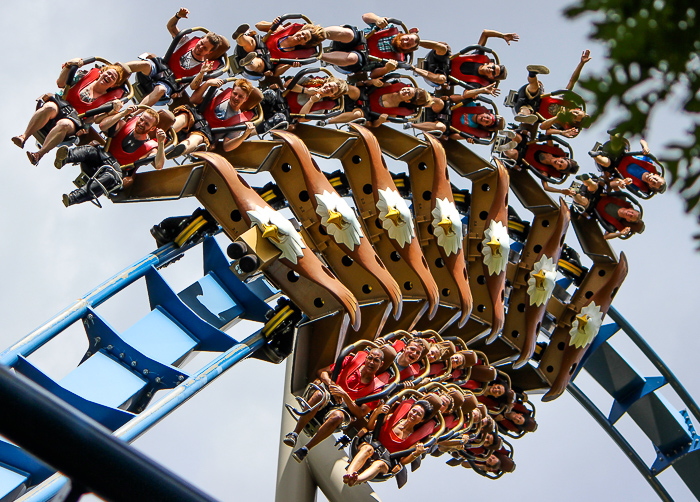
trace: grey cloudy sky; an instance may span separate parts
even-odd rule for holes
[[[108,3],[70,0],[66,2],[36,1],[4,4],[1,22],[6,73],[2,81],[4,121],[0,122],[0,143],[5,181],[0,187],[2,245],[0,249],[2,324],[0,346],[5,348],[81,295],[154,248],[148,228],[168,216],[190,213],[198,205],[195,200],[142,204],[63,207],[60,194],[70,191],[77,169],[54,170],[51,154],[37,167],[30,166],[24,153],[10,143],[10,137],[22,131],[34,108],[34,98],[54,89],[61,63],[71,58],[95,55],[126,62],[144,52],[164,53],[170,40],[164,25],[180,3],[121,1]],[[476,42],[483,27],[519,33],[521,41],[509,47],[499,39],[491,42],[510,71],[502,89],[518,88],[525,81],[527,64],[546,64],[553,72],[541,79],[549,91],[565,86],[585,47],[592,49],[593,60],[584,71],[595,71],[601,63],[601,49],[586,42],[587,23],[563,20],[560,2],[496,0],[489,2],[307,2],[199,2],[190,5],[191,19],[180,21],[183,28],[201,25],[228,36],[242,22],[252,23],[289,12],[303,12],[320,24],[361,24],[361,13],[368,11],[403,19],[409,26],[418,25],[424,38],[448,41],[454,50]],[[136,447],[222,501],[273,499],[284,368],[246,360],[135,443]],[[515,442],[517,470],[494,483],[465,470],[444,466],[441,460],[429,459],[400,493],[392,482],[374,486],[383,500],[421,501],[439,486],[442,493],[463,497],[502,496],[517,490],[523,500],[655,500],[655,495],[631,464],[574,400],[567,395],[554,402],[538,406],[539,431]],[[669,193],[645,204],[646,233],[627,241],[614,241],[614,249],[626,251],[631,270],[614,303],[659,353],[695,397],[700,395],[700,383],[692,362],[698,351],[695,284],[700,277],[700,255],[693,252],[694,220],[684,214],[677,194]],[[39,351],[31,359],[54,378],[61,379],[79,360],[86,347],[82,327],[76,325],[63,338]],[[145,289],[140,283],[100,309],[108,321],[123,331],[147,312]],[[676,136],[685,124],[672,106],[654,116],[654,126],[647,139],[653,151]],[[201,259],[195,255],[165,270],[166,278],[178,292],[201,275]],[[605,123],[571,141],[583,171],[594,169],[586,154],[596,141],[605,139]],[[670,472],[663,474],[678,501],[691,497]],[[639,446],[643,458],[650,462],[655,453],[643,437],[632,434],[632,443]],[[250,334],[249,326],[238,325],[232,334],[240,339]],[[583,373],[578,382],[598,396]],[[643,373],[654,374],[641,360],[633,358]],[[630,353],[629,346],[614,338],[613,343]],[[453,176],[451,180],[463,188],[470,184]],[[206,357],[198,355],[191,367],[200,366]],[[621,421],[622,430],[632,430],[626,418]],[[335,170],[340,165],[330,163],[325,170]]]

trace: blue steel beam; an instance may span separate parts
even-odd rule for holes
[[[261,329],[215,359],[183,382],[151,407],[146,410],[116,431],[113,435],[127,442],[132,442],[154,425],[192,397],[224,372],[262,347],[266,341]],[[21,497],[17,502],[48,502],[66,485],[68,479],[57,473]]]
[[[132,264],[101,284],[48,321],[30,333],[24,338],[0,354],[0,364],[7,366],[14,366],[17,362],[20,355],[26,357],[78,320],[86,316],[90,307],[96,307],[146,274],[153,267],[162,267],[178,257],[198,243],[194,243],[190,245],[178,248],[170,244],[159,249]]]
[[[610,317],[628,336],[656,368],[674,390],[693,415],[696,420],[700,421],[700,409],[694,400],[673,373],[659,357],[638,332],[632,326],[612,305],[607,313]]]
[[[582,405],[618,446],[628,457],[633,464],[647,481],[660,498],[665,502],[673,502],[673,499],[660,482],[618,430],[609,422],[607,418],[583,392],[573,383],[569,383],[567,389],[578,402]]]

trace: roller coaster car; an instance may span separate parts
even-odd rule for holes
[[[283,92],[289,111],[291,117],[301,117],[300,113],[306,101],[300,100],[302,94],[293,91],[294,87],[298,84],[303,77],[308,77],[312,79],[313,84],[307,87],[321,87],[326,79],[333,76],[330,71],[324,68],[310,68],[299,71],[286,85],[288,89]],[[325,97],[312,105],[309,115],[313,115],[313,118],[321,119],[327,119],[338,114],[342,113],[344,101],[342,96],[335,98]],[[325,75],[313,79],[314,72],[321,72]]]
[[[602,227],[608,232],[618,232],[627,227],[631,228],[631,232],[625,235],[620,236],[621,239],[627,239],[636,233],[643,233],[645,226],[642,220],[643,216],[643,208],[633,196],[620,192],[616,192],[613,194],[602,195],[593,209],[593,213]],[[638,221],[634,222],[623,221],[609,214],[605,209],[610,205],[619,208],[635,209],[640,215]]]
[[[210,130],[212,135],[222,134],[234,131],[242,131],[246,129],[246,123],[251,122],[257,127],[263,120],[263,111],[262,107],[259,103],[260,97],[252,92],[245,102],[240,106],[240,113],[228,119],[221,119],[217,117],[216,110],[222,104],[228,102],[233,91],[233,87],[229,87],[219,92],[217,88],[211,87],[206,93],[201,103],[196,106],[197,113],[203,118]],[[220,148],[220,144],[212,145],[215,152]],[[224,79],[225,83],[237,80],[233,78]],[[216,153],[225,154],[222,150]]]
[[[120,164],[120,156],[114,152],[110,148],[114,141],[124,141],[134,126],[133,122],[130,127],[126,124],[116,135],[111,128],[108,132],[107,138],[102,147],[104,164],[98,167],[92,172],[83,172],[81,163],[81,172],[73,182],[76,187],[80,188],[84,187],[88,194],[92,194],[91,202],[98,207],[102,207],[97,196],[102,195],[111,198],[117,195],[129,180],[125,179],[132,176],[141,167],[155,161],[155,156],[147,156],[128,163]],[[177,143],[176,134],[172,128],[172,113],[162,110],[158,112],[159,118],[159,127],[162,126],[167,132],[167,140],[165,144],[165,151],[166,155],[173,150]],[[157,128],[149,132],[149,141],[153,148],[157,148],[156,134]],[[152,109],[148,106],[138,105],[138,110]],[[105,185],[104,175],[108,175],[110,187]],[[95,195],[92,189],[97,186],[99,195]]]
[[[579,109],[586,113],[586,105],[585,101],[581,96],[574,92],[569,90],[558,90],[541,96],[540,106],[537,111],[540,120],[544,121],[556,116],[561,111],[575,109]],[[576,124],[567,120],[563,125],[566,130],[572,127],[581,128],[585,126],[582,123]]]
[[[85,87],[99,78],[101,68],[112,63],[101,57],[82,58],[83,66],[97,62],[103,64],[90,69],[74,86],[67,85],[61,90],[61,95],[54,98],[60,110],[66,105],[70,105],[65,111],[66,116],[76,124],[76,129],[80,128],[81,120],[90,118],[112,110],[111,101],[119,99],[125,104],[134,96],[134,89],[127,78],[123,84],[110,90],[93,101],[86,103],[79,97],[80,93]],[[104,144],[104,140],[93,127],[89,127],[87,133],[80,136],[65,137],[64,144],[86,144],[92,141],[96,141]],[[56,118],[48,123],[33,135],[39,145],[43,144],[46,137],[55,124]],[[79,68],[73,65],[65,81],[71,82]],[[37,100],[36,110],[45,105],[45,100],[41,98]]]
[[[588,270],[589,269],[582,265],[579,254],[572,248],[566,244],[563,244],[557,267],[558,271],[565,277],[572,280],[576,286],[580,286]]]
[[[412,33],[401,20],[393,18],[386,18],[390,25],[383,29],[375,28],[366,34],[362,33],[359,29],[360,35],[361,43],[353,47],[348,47],[349,44],[343,44],[339,42],[332,42],[328,51],[359,52],[365,56],[365,63],[360,71],[368,71],[377,67],[377,63],[384,64],[389,61],[396,61],[401,68],[410,68],[413,62],[413,53],[406,54],[392,50],[388,51],[382,50],[379,45],[379,41],[386,38],[392,38],[398,35]],[[346,74],[357,73],[348,71],[336,66],[339,71]]]
[[[151,54],[143,54],[139,58],[145,60],[150,59],[156,64],[157,78],[173,84],[172,89],[174,94],[182,92],[199,72],[200,65],[187,69],[182,68],[179,64],[171,64],[171,62],[178,60],[195,46],[202,36],[193,36],[178,48],[179,43],[184,37],[196,32],[201,32],[204,36],[210,31],[202,27],[196,27],[180,31],[173,39],[166,53],[162,58],[158,58]],[[229,62],[226,54],[230,48],[230,42],[224,37],[219,35],[221,42],[215,51],[210,55],[209,60],[213,62],[214,68],[206,74],[205,78],[216,78],[229,70]],[[134,88],[134,96],[136,103],[141,102],[143,98],[152,92],[154,85],[154,79],[141,73],[137,73]],[[157,104],[165,104],[167,100],[162,100]]]
[[[494,83],[494,81],[482,75],[478,74],[478,69],[481,65],[491,63],[500,65],[500,61],[496,52],[486,47],[478,45],[472,45],[465,48],[450,57],[449,80],[458,85],[468,88],[474,88],[485,87]],[[495,80],[497,88],[500,80]]]
[[[424,395],[412,389],[406,389],[392,397],[386,404],[390,407],[389,420],[386,420],[387,414],[379,413],[374,429],[371,433],[371,441],[378,441],[389,453],[391,460],[391,470],[386,474],[379,474],[372,481],[381,482],[396,476],[398,487],[403,487],[407,481],[407,474],[405,469],[401,468],[400,460],[413,452],[416,444],[421,443],[429,449],[445,431],[445,422],[439,411],[441,404],[439,396],[435,394]],[[424,416],[422,423],[411,435],[404,439],[400,439],[393,433],[392,429],[407,416],[412,407],[421,399],[428,401],[432,407],[432,411],[428,416]],[[350,456],[354,457],[358,452],[361,444],[360,439],[356,437],[350,445]],[[414,463],[414,471],[418,464]]]
[[[381,101],[382,96],[398,92],[405,87],[410,87],[419,88],[413,78],[395,73],[389,73],[382,78],[389,84],[378,88],[372,88],[367,91],[367,98],[363,100],[363,107],[372,121],[383,114],[388,114],[388,122],[403,123],[417,119],[420,114],[422,107],[417,107],[404,102],[400,106],[394,107],[386,107],[382,106]],[[400,82],[401,78],[406,79],[409,83]]]
[[[533,404],[526,400],[517,399],[512,408],[512,412],[518,413],[523,416],[525,422],[519,425],[505,417],[501,420],[496,422],[500,433],[512,438],[517,439],[530,432],[534,432],[537,428],[537,424],[535,420],[536,410]]]
[[[256,56],[261,58],[265,63],[265,71],[273,71],[279,64],[298,64],[303,65],[312,64],[320,59],[323,53],[321,45],[313,47],[300,46],[284,49],[279,45],[281,41],[296,33],[306,24],[313,24],[309,18],[301,14],[285,14],[272,24],[267,32],[257,43]],[[254,72],[240,66],[239,62],[248,54],[241,46],[237,46],[234,51],[233,61],[238,70],[251,80],[260,80],[265,74],[258,72]],[[305,23],[290,23],[277,30],[283,23],[294,19],[300,19]]]
[[[569,144],[560,138],[549,136],[543,136],[537,141],[547,140],[552,142],[528,144],[521,162],[526,167],[536,176],[542,180],[552,184],[561,184],[565,182],[569,175],[568,173],[563,173],[557,170],[553,166],[546,165],[539,161],[538,157],[540,153],[547,153],[557,157],[573,159],[573,150]]]
[[[465,105],[463,101],[455,105],[450,108],[448,114],[449,127],[450,131],[458,134],[465,139],[470,140],[477,144],[488,145],[495,141],[497,133],[496,127],[491,130],[482,127],[470,125],[476,123],[476,116],[485,113],[493,115],[494,119],[494,126],[496,125],[498,116],[498,111],[497,107],[493,101],[482,96],[479,96],[473,100],[478,101],[484,104]]]
[[[315,382],[308,384],[301,397],[296,397],[301,409],[295,409],[287,404],[286,408],[294,418],[314,412],[314,417],[305,428],[305,433],[311,437],[315,434],[327,415],[333,409],[337,409],[338,405],[332,402],[330,393],[324,386]],[[399,379],[399,371],[390,355],[385,352],[384,362],[375,375],[372,383],[357,391],[349,392],[351,396],[358,406],[368,402],[373,410],[378,404],[380,400],[391,394],[397,386]],[[330,379],[344,389],[349,390],[347,378],[362,366],[370,350],[378,347],[375,343],[365,340],[361,340],[344,348],[336,359]],[[320,402],[313,406],[308,403],[315,391],[320,391],[324,397]],[[341,429],[345,429],[350,423],[349,417],[341,424]],[[344,368],[343,363],[350,355],[352,358]],[[352,431],[345,431],[351,435]]]
[[[516,395],[512,388],[511,380],[509,375],[499,370],[496,370],[497,376],[491,385],[499,384],[504,387],[504,394],[498,398],[490,396],[486,396],[483,390],[480,395],[475,393],[479,402],[485,405],[490,415],[497,415],[506,411],[512,406],[516,399]]]
[[[501,448],[493,453],[500,460],[500,469],[496,472],[491,472],[480,468],[478,464],[470,460],[469,462],[475,472],[490,479],[498,479],[506,473],[510,473],[514,471],[516,466],[515,462],[513,460],[513,448],[511,444],[504,440],[503,439]]]
[[[625,143],[626,149],[621,152],[615,152],[610,141],[603,144],[597,143],[589,154],[595,157],[602,154],[611,161],[610,167],[604,168],[596,162],[598,168],[614,177],[623,179],[628,178],[632,179],[632,184],[625,187],[636,196],[644,200],[650,199],[657,193],[661,193],[665,192],[666,186],[660,191],[653,190],[638,176],[633,175],[632,172],[640,169],[651,174],[656,174],[664,178],[665,176],[665,169],[652,154],[646,155],[642,152],[629,152],[629,142]]]

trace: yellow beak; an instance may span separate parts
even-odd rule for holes
[[[492,237],[491,241],[486,244],[491,248],[492,254],[494,256],[500,256],[500,252],[501,242],[496,239]]]
[[[341,214],[342,213],[336,212],[338,211],[329,210],[328,225],[332,224],[336,225],[340,230],[342,227],[343,218]]]
[[[391,207],[393,208],[390,208],[386,216],[387,219],[391,220],[394,224],[394,225],[398,226],[399,222],[401,219],[401,215],[399,211],[395,208]]]
[[[275,225],[269,225],[265,224],[263,233],[261,237],[271,239],[279,243],[280,242],[279,237],[278,227]]]
[[[586,326],[588,322],[588,317],[589,316],[580,314],[575,317],[579,321],[578,328],[579,331],[584,332]]]
[[[536,281],[535,283],[536,289],[542,289],[544,286],[545,275],[544,270],[541,269],[538,273],[532,275],[532,277],[534,277]]]
[[[452,225],[452,221],[448,218],[447,217],[443,217],[441,221],[437,225],[442,228],[446,236],[447,235],[452,234],[454,233]]]

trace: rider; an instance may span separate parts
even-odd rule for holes
[[[424,62],[424,69],[414,68],[415,73],[436,84],[443,85],[447,83],[447,77],[450,73],[450,63],[451,49],[446,45],[446,50],[442,47],[437,47],[431,50],[427,55]],[[500,80],[504,80],[507,76],[505,65],[498,65],[494,62],[482,63],[464,61],[460,66],[460,72],[466,75],[480,76],[490,83]],[[485,46],[489,38],[502,38],[509,46],[511,41],[518,42],[519,36],[515,33],[503,33],[493,30],[484,29],[479,39],[478,45]],[[485,54],[484,50],[478,49],[474,54]],[[480,87],[475,83],[469,83],[471,88]]]
[[[251,121],[246,121],[242,113],[251,109],[262,99],[262,94],[247,79],[237,79],[229,92],[220,90],[214,94],[206,91],[219,88],[225,83],[220,79],[209,79],[199,86],[190,99],[190,105],[184,105],[177,108],[173,111],[176,117],[173,127],[176,133],[183,136],[188,133],[169,155],[169,159],[191,153],[203,145],[208,149],[223,139],[222,149],[227,152],[234,150],[255,131],[255,126]],[[232,126],[245,121],[246,130],[213,133],[211,128],[220,128]],[[205,63],[197,78],[207,71],[208,67]],[[255,96],[254,100],[248,101],[251,95]],[[193,83],[198,83],[196,78]]]
[[[307,455],[310,449],[328,437],[347,419],[356,420],[362,419],[380,403],[376,402],[357,405],[355,400],[377,392],[384,386],[384,382],[378,379],[377,374],[384,361],[384,353],[379,348],[374,348],[368,353],[361,352],[357,354],[348,356],[342,361],[341,371],[338,378],[338,383],[332,382],[331,377],[335,368],[335,363],[318,371],[318,376],[321,382],[332,396],[342,400],[342,407],[333,409],[327,415],[316,433],[306,445],[294,451],[292,455],[297,462],[302,462]],[[317,413],[321,407],[313,411],[300,416],[294,431],[287,434],[283,440],[284,444],[292,447],[296,445],[298,435]],[[323,400],[324,396],[322,392],[317,390],[313,394],[307,403],[312,407]]]
[[[157,128],[159,121],[159,114],[150,108],[135,116],[138,107],[131,106],[102,120],[99,127],[104,131],[108,131],[111,139],[106,149],[90,145],[80,146],[70,149],[66,146],[60,147],[56,154],[55,166],[59,169],[67,163],[80,163],[83,171],[93,179],[84,186],[62,196],[65,207],[95,199],[103,194],[101,186],[109,192],[118,186],[120,181],[125,186],[129,185],[136,168],[123,171],[121,167],[131,164],[140,159],[154,156],[155,169],[162,169],[165,161],[164,146],[166,135],[162,129]],[[155,129],[157,140],[152,140],[149,134]],[[106,165],[112,167],[98,173],[101,167]]]
[[[222,36],[210,32],[200,38],[192,35],[183,36],[179,41],[167,63],[160,57],[149,54],[146,60],[138,60],[127,63],[130,69],[147,77],[149,92],[142,100],[140,104],[150,106],[155,104],[162,99],[168,99],[175,96],[179,91],[180,86],[176,83],[176,79],[197,75],[201,67],[225,42]],[[177,25],[180,19],[189,17],[189,10],[181,7],[178,12],[168,21],[167,28],[173,39],[181,32]]]
[[[112,102],[114,110],[119,110],[123,104],[109,91],[121,87],[128,78],[128,73],[122,65],[118,64],[102,66],[99,70],[83,71],[73,71],[83,66],[83,60],[78,58],[65,62],[57,80],[58,87],[63,88],[70,86],[61,94],[45,94],[30,120],[24,133],[11,138],[14,144],[23,149],[27,138],[42,129],[46,135],[42,147],[36,152],[26,152],[32,165],[37,165],[43,156],[67,138],[85,131],[87,120],[81,119],[78,115]]]

